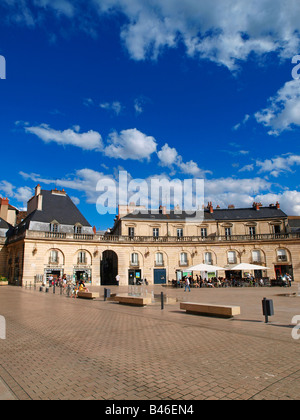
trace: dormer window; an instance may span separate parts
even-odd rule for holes
[[[82,226],[80,225],[75,225],[74,228],[74,233],[77,234],[82,234]]]
[[[55,222],[55,221],[51,223],[50,226],[50,232],[54,233],[58,233],[59,231],[59,226],[58,222]]]

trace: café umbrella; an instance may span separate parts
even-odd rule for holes
[[[252,264],[242,263],[238,265],[227,270],[232,271],[244,271],[261,270],[269,270],[270,268],[263,266],[256,265]]]
[[[217,266],[206,264],[200,264],[188,268],[187,271],[190,272],[213,272],[218,271],[225,270],[225,268]]]

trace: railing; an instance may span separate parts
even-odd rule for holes
[[[79,240],[87,240],[89,241],[94,239],[94,235],[84,234],[74,234],[74,239]]]
[[[300,240],[300,233],[272,234],[242,235],[220,236],[214,235],[205,237],[201,236],[186,236],[182,237],[172,236],[162,236],[158,237],[148,236],[133,236],[99,235],[85,234],[63,233],[32,231],[27,230],[26,232],[8,238],[8,243],[15,242],[26,238],[31,239],[50,239],[67,240],[72,241],[77,240],[87,241],[95,243],[116,243],[120,244],[125,243],[135,243],[139,244],[148,243],[180,243],[209,244],[215,244],[225,242],[229,243],[240,242],[274,241],[291,240]]]
[[[210,236],[206,237],[198,236],[185,236],[180,238],[171,236],[162,236],[158,237],[148,236],[134,236],[136,237],[122,236],[106,235],[99,238],[100,241],[111,242],[130,242],[141,243],[146,242],[173,243],[177,242],[184,243],[190,242],[199,243],[207,243],[230,242],[242,242],[249,241],[253,242],[260,241],[281,240],[285,240],[300,239],[300,233],[292,233],[288,234],[269,234],[247,235],[216,236]]]
[[[66,233],[50,232],[45,232],[45,237],[47,238],[62,239],[66,239]]]

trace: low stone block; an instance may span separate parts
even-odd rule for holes
[[[221,305],[205,304],[189,302],[181,302],[180,305],[180,309],[184,310],[188,313],[210,316],[229,318],[239,315],[241,312],[240,307],[236,306]]]
[[[120,304],[124,304],[136,306],[143,306],[150,305],[151,303],[151,297],[145,297],[125,296],[121,296],[117,295],[114,299],[114,300],[119,302]]]
[[[78,292],[78,298],[88,299],[92,299],[99,298],[99,293],[91,292]]]

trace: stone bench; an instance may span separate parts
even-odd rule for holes
[[[210,316],[225,318],[231,318],[237,315],[240,315],[241,311],[240,312],[240,307],[236,306],[219,305],[211,304],[206,304],[187,302],[181,302],[180,305],[180,309],[185,310],[190,314],[196,314]]]
[[[137,306],[143,306],[150,305],[152,302],[151,297],[147,297],[129,296],[124,296],[118,295],[114,297],[114,301],[116,301],[122,304]]]
[[[99,293],[89,292],[79,291],[77,295],[79,297],[77,298],[90,299],[94,299],[99,298]]]

